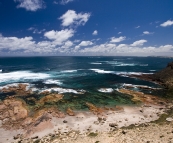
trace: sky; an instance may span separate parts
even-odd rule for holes
[[[97,0],[0,0],[0,56],[173,56],[173,0]]]

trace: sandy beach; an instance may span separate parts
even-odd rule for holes
[[[37,125],[27,129],[23,130],[6,130],[1,127],[1,136],[0,143],[9,142],[22,142],[24,143],[40,141],[41,142],[73,142],[71,143],[89,142],[94,143],[98,141],[102,143],[103,142],[111,143],[118,142],[116,143],[123,142],[145,142],[149,141],[154,142],[159,142],[157,141],[164,142],[171,141],[172,130],[173,131],[172,121],[166,121],[170,124],[165,123],[161,125],[154,123],[149,123],[158,119],[161,114],[163,114],[167,107],[163,106],[159,105],[148,105],[144,104],[141,106],[124,106],[120,108],[121,109],[116,111],[109,110],[99,115],[96,115],[91,112],[83,111],[84,112],[74,111],[74,116],[67,115],[63,118],[59,118],[53,117],[50,113],[48,116],[48,120],[44,120]],[[134,127],[130,129],[129,125],[133,125]],[[171,108],[171,105],[168,107]]]

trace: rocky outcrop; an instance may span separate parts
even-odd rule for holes
[[[15,86],[8,86],[1,89],[0,92],[4,93],[8,93],[13,92],[15,93],[15,96],[26,96],[32,93],[33,92],[29,89],[27,89],[27,86],[29,85],[25,84],[19,84]]]
[[[173,89],[173,62],[169,63],[168,63],[167,67],[160,71],[156,73],[152,76],[152,79],[156,81],[161,82],[165,87],[169,89]]]
[[[167,67],[162,70],[157,72],[158,73],[152,74],[147,74],[137,75],[133,75],[133,74],[128,77],[137,78],[144,80],[157,83],[163,86],[168,89],[173,89],[173,62],[170,63],[168,63]]]
[[[37,104],[44,105],[46,103],[53,103],[57,102],[62,99],[63,99],[63,95],[59,94],[52,94],[45,96],[38,101]]]
[[[71,108],[67,108],[66,113],[70,116],[75,116],[75,114]]]
[[[93,113],[99,115],[97,114],[102,114],[104,111],[104,109],[96,107],[94,104],[87,102],[86,103],[87,107],[88,105],[89,110],[93,112]]]
[[[7,122],[17,122],[25,119],[28,115],[28,109],[26,107],[26,103],[23,101],[16,99],[7,99],[3,101],[0,105],[0,120],[2,120],[4,124]]]
[[[142,92],[136,91],[125,89],[119,89],[119,92],[125,94],[131,95],[133,97],[132,100],[132,101],[137,102],[141,102],[146,104],[161,105],[159,104],[163,105],[165,103],[163,99],[161,99],[158,97],[152,96],[154,95],[145,94]]]

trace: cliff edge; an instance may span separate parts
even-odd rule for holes
[[[162,70],[158,72],[153,75],[152,74],[152,78],[153,80],[163,84],[166,88],[171,89],[173,89],[173,62],[169,63],[168,63],[167,67]]]

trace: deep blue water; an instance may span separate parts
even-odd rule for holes
[[[80,104],[86,101],[89,101],[96,104],[110,105],[115,104],[131,104],[131,101],[124,95],[116,93],[116,89],[122,87],[123,84],[143,85],[153,87],[158,87],[158,85],[145,81],[128,77],[129,74],[154,73],[166,67],[167,63],[173,60],[169,58],[143,57],[13,57],[7,58],[0,58],[0,87],[14,83],[28,83],[38,90],[43,90],[53,88],[61,88],[57,92],[61,89],[61,92],[65,92],[65,98],[71,103],[72,101],[77,103],[72,106],[80,106]],[[107,88],[112,90],[110,93],[100,92],[103,88]],[[86,92],[83,94],[78,94],[74,92],[80,92],[80,90],[84,90]],[[67,94],[66,90],[70,90]],[[125,74],[123,76],[119,74]],[[134,90],[140,90],[139,88]]]

